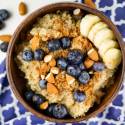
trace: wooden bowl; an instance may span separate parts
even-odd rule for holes
[[[83,4],[67,2],[65,3],[57,3],[48,5],[37,10],[28,16],[17,28],[13,36],[8,49],[7,59],[6,64],[7,70],[7,74],[10,85],[15,95],[20,102],[21,103],[22,103],[24,107],[37,116],[42,119],[59,123],[76,122],[83,121],[81,120],[86,120],[97,115],[98,113],[102,112],[109,103],[114,99],[118,92],[122,83],[125,70],[125,55],[124,57],[125,51],[123,41],[121,36],[115,25],[105,16],[99,11],[91,8]],[[23,95],[25,88],[26,81],[21,77],[19,76],[20,72],[17,67],[14,60],[15,52],[14,53],[15,48],[15,44],[19,42],[18,41],[20,37],[21,32],[23,32],[27,31],[36,20],[37,17],[42,16],[48,13],[53,12],[57,10],[71,10],[76,8],[79,8],[87,13],[91,13],[94,14],[98,16],[111,28],[115,35],[117,39],[121,49],[122,55],[122,62],[117,71],[115,77],[115,82],[107,91],[107,93],[105,97],[104,97],[99,105],[94,105],[86,114],[86,116],[74,119],[75,118],[58,119],[47,116],[45,114],[41,113],[33,108],[25,99]]]

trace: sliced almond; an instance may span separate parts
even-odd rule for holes
[[[40,109],[44,110],[47,109],[49,104],[48,105],[48,101],[46,101],[41,104],[40,105]]]
[[[73,84],[75,80],[75,78],[67,74],[66,75],[66,80],[69,85]]]
[[[50,66],[52,67],[56,66],[56,60],[54,59],[52,59],[49,63]]]
[[[84,3],[93,8],[96,8],[96,6],[94,2],[92,1],[94,0],[84,0]]]
[[[52,67],[50,71],[54,74],[58,74],[59,72],[59,68],[57,67]]]
[[[43,63],[40,68],[39,70],[40,74],[41,75],[46,74],[49,70],[49,66],[45,63]]]
[[[37,35],[33,35],[35,36],[30,40],[32,50],[34,51],[35,50],[39,47],[40,41],[40,37],[37,33]]]
[[[20,15],[25,15],[27,12],[27,7],[25,3],[24,2],[20,2],[19,5],[18,10]]]
[[[4,42],[10,42],[12,36],[10,35],[0,35],[0,40]]]
[[[58,90],[53,84],[49,83],[47,83],[47,92],[50,94],[58,94]]]
[[[88,54],[88,57],[94,61],[98,61],[99,60],[99,56],[97,51],[93,48],[89,50],[87,54]]]
[[[52,73],[49,73],[46,77],[45,79],[50,83],[55,83],[55,79]]]
[[[46,55],[44,58],[44,62],[48,63],[49,62],[52,60],[52,55]]]
[[[41,75],[41,78],[42,80],[45,79],[45,75]]]
[[[94,63],[94,61],[89,59],[88,57],[84,62],[85,67],[88,68],[92,67]]]

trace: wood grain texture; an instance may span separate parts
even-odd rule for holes
[[[8,53],[6,62],[7,74],[9,82],[10,85],[14,93],[17,98],[24,106],[27,109],[34,114],[40,118],[50,121],[56,122],[59,123],[67,123],[72,122],[70,123],[86,120],[97,115],[99,113],[103,111],[106,107],[116,96],[121,86],[123,80],[125,69],[125,49],[123,41],[121,36],[115,25],[105,16],[99,11],[95,9],[93,9],[83,4],[67,2],[66,3],[62,2],[64,3],[57,3],[48,5],[37,10],[28,16],[17,28],[12,38],[8,49]],[[25,99],[23,95],[23,94],[25,90],[25,86],[26,80],[18,74],[20,74],[20,73],[14,61],[15,52],[14,54],[14,52],[15,46],[18,41],[20,37],[21,32],[23,32],[27,31],[36,20],[36,18],[44,15],[50,12],[53,12],[60,9],[61,10],[70,10],[75,9],[77,8],[82,9],[86,13],[90,13],[94,14],[98,16],[111,28],[115,35],[117,39],[122,52],[122,62],[117,71],[115,75],[115,82],[107,91],[107,93],[105,97],[104,97],[99,105],[95,105],[87,112],[86,116],[80,117],[75,119],[70,117],[68,117],[64,119],[60,119],[52,118],[34,109]]]

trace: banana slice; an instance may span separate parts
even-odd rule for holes
[[[99,22],[95,24],[91,29],[89,33],[88,37],[91,42],[93,42],[95,36],[98,31],[104,28],[108,27],[108,25],[103,22]]]
[[[113,30],[111,30],[108,28],[104,28],[98,32],[97,33],[94,38],[94,44],[98,49],[99,47],[103,41],[107,39],[111,39],[115,40],[115,37],[112,31]]]
[[[89,32],[93,25],[99,22],[100,20],[101,19],[97,16],[90,14],[86,15],[86,16],[82,18],[80,25],[80,31],[83,36],[86,37],[88,36]]]
[[[118,48],[118,43],[117,42],[113,40],[108,39],[104,41],[103,40],[103,44],[102,42],[101,45],[99,47],[99,53],[102,58],[104,55],[109,49],[114,48]]]
[[[107,67],[107,68],[112,69],[114,69],[121,63],[122,55],[120,50],[115,48],[112,48],[108,50],[103,57],[103,60],[105,64]]]

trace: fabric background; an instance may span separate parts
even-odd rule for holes
[[[8,81],[6,76],[6,72],[5,63],[6,53],[0,52],[0,125],[64,125],[66,124],[58,124],[42,120],[38,118],[26,110],[18,101],[15,97],[9,86]],[[83,121],[79,123],[75,123],[73,124],[67,123],[66,125],[125,125],[125,83],[123,83],[123,85],[115,100],[106,108],[104,112],[100,113],[97,117],[92,118],[87,121]],[[118,28],[122,35],[125,42],[125,0],[96,0],[94,1],[97,7],[97,9],[101,11],[107,16],[111,19]],[[23,18],[19,17],[15,17],[19,14],[15,13],[15,8],[17,4],[20,1],[16,0],[0,0],[0,9],[3,8],[9,8],[11,13],[12,11],[13,13],[12,18],[7,21],[5,25],[8,25],[4,30],[0,31],[0,34],[8,33],[12,34],[16,27],[24,17]],[[30,5],[29,10],[29,12],[31,12],[37,8],[43,5],[53,2],[58,1],[58,2],[61,0],[36,0],[32,1],[28,0],[24,0]],[[77,2],[82,2],[82,0],[78,0]],[[70,1],[75,1],[73,0],[67,0]]]

